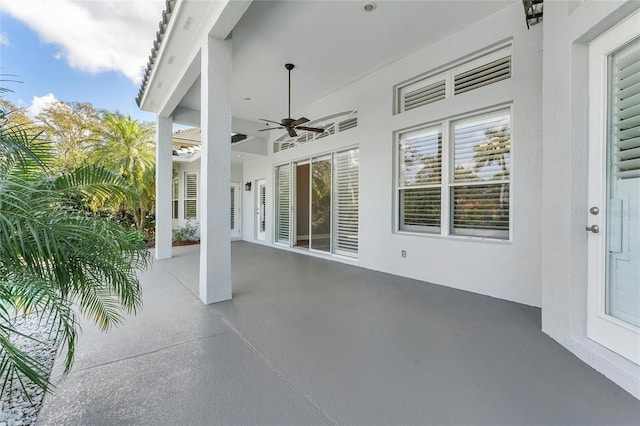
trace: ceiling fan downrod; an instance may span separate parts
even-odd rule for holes
[[[294,65],[290,63],[286,63],[288,64],[285,64],[285,67],[288,71],[288,117],[290,120],[291,116],[291,71],[294,67]]]

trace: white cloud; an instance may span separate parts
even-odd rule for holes
[[[11,45],[8,37],[6,33],[2,32],[0,32],[0,45],[9,46]]]
[[[58,101],[52,93],[48,94],[40,97],[34,96],[30,106],[27,106],[25,112],[31,119],[35,119],[42,111],[52,104]]]
[[[107,71],[118,71],[136,83],[140,80],[142,71],[146,63],[165,4],[163,0],[127,0],[115,1],[93,0],[30,0],[2,2],[1,7],[15,18],[25,23],[40,36],[43,41],[56,45],[61,49],[56,55],[65,60],[71,67],[92,73]]]

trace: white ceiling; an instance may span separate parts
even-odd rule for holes
[[[304,106],[436,41],[456,32],[468,25],[511,5],[515,0],[486,1],[482,0],[409,1],[399,0],[378,0],[374,12],[363,12],[361,1],[277,1],[257,0],[252,3],[233,31],[233,59],[232,102],[233,116],[253,121],[263,118],[278,120],[287,116],[287,72],[284,67],[285,62],[296,64],[292,74],[292,114],[295,118],[304,114]],[[199,110],[199,79],[179,105]]]

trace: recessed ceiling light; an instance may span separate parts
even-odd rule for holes
[[[365,12],[372,12],[376,9],[377,5],[375,2],[366,2],[362,4],[362,10]]]

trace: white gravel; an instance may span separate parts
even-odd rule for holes
[[[23,395],[21,384],[14,380],[11,395],[3,394],[0,400],[0,426],[35,425],[42,403],[44,392],[34,384],[24,382],[31,401]],[[15,324],[17,329],[22,333],[36,337],[40,342],[19,336],[15,337],[14,342],[17,346],[46,366],[50,372],[55,360],[57,349],[49,335],[49,327],[45,324],[39,324],[37,316],[33,315],[25,317],[18,317]]]

